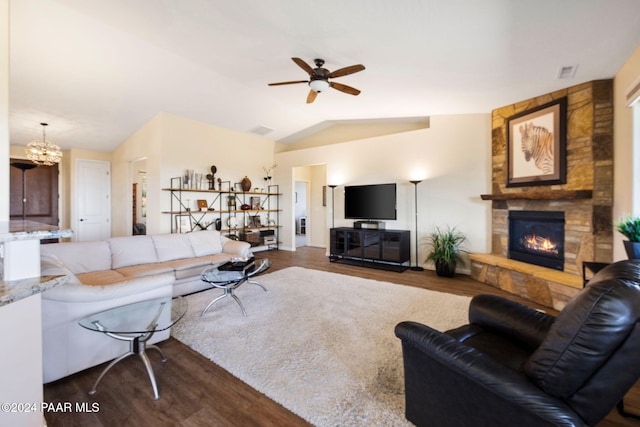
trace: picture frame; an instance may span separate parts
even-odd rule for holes
[[[506,122],[507,132],[507,187],[566,184],[566,120],[567,98],[563,97],[545,104],[514,115],[508,118]]]
[[[192,220],[190,215],[176,215],[175,218],[175,227],[177,232],[180,233],[187,233],[192,231]]]
[[[201,211],[207,211],[208,207],[208,204],[206,200],[202,199],[198,199],[197,202],[198,209]]]
[[[253,210],[258,210],[260,209],[261,201],[260,197],[256,196],[252,196],[251,198],[250,196],[250,209]]]
[[[259,215],[250,215],[249,218],[249,227],[261,227],[261,220]]]

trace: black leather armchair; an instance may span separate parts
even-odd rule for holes
[[[503,298],[491,295],[480,295],[473,298],[469,310],[469,324],[443,333],[416,322],[402,322],[396,326],[395,333],[402,341],[405,378],[406,418],[418,426],[534,426],[593,426],[611,411],[640,376],[640,260],[629,260],[612,264],[595,275],[584,289],[555,317]]]

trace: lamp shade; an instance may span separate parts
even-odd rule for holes
[[[314,91],[319,93],[329,88],[329,82],[325,80],[320,79],[316,79],[310,81],[309,85]]]

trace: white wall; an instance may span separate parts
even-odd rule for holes
[[[0,192],[8,195],[10,186],[9,181],[9,110],[9,36],[10,32],[9,27],[9,0],[0,0],[0,29],[2,29],[0,35]],[[9,197],[0,197],[0,221],[8,221],[10,212],[9,203]]]
[[[408,229],[412,231],[412,260],[415,253],[413,248],[415,239],[414,186],[408,182],[420,175],[425,179],[418,187],[419,232],[418,237],[420,249],[419,259],[423,261],[426,255],[423,246],[427,234],[435,226],[447,224],[458,227],[468,235],[469,241],[468,249],[474,252],[488,252],[490,248],[490,203],[480,200],[480,194],[490,193],[491,165],[491,126],[489,114],[438,116],[431,117],[431,128],[349,142],[276,154],[276,178],[283,183],[283,204],[290,207],[293,188],[293,168],[307,165],[326,164],[326,184],[339,184],[335,191],[335,226],[351,226],[353,221],[344,219],[343,198],[344,185],[387,183],[394,182],[398,184],[397,221],[386,221],[386,227],[392,229]],[[286,227],[283,231],[283,247],[294,247],[293,227]],[[331,225],[331,192],[329,189],[325,223],[327,232]],[[293,225],[293,218],[290,210],[284,209],[282,223]]]

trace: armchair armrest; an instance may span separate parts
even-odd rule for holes
[[[481,326],[486,330],[520,342],[532,350],[536,349],[547,335],[550,328],[555,321],[555,317],[519,303],[494,295],[482,294],[474,297],[470,303],[469,312],[469,322]]]
[[[473,426],[477,425],[510,426],[517,420],[518,427],[533,426],[585,426],[584,422],[563,402],[545,393],[535,385],[522,373],[501,365],[489,357],[445,334],[424,325],[413,322],[402,322],[395,327],[396,336],[402,340],[405,375],[406,403],[406,417],[416,425]]]
[[[236,240],[226,239],[223,243],[223,247],[222,252],[228,254],[235,256],[242,257],[251,257],[252,255],[250,250],[251,246],[248,242]]]

